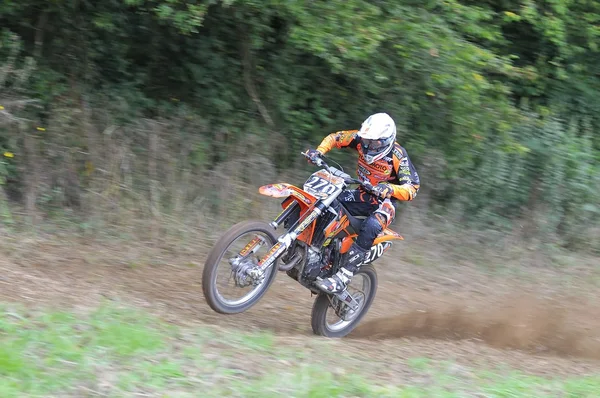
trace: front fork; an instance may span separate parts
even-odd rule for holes
[[[262,273],[281,256],[284,252],[288,250],[291,245],[304,230],[321,215],[326,206],[323,202],[319,200],[310,212],[295,222],[294,225],[289,228],[288,232],[279,237],[278,241],[263,258],[259,261],[258,265],[255,269],[257,272]],[[298,205],[295,201],[281,213],[286,215],[285,217],[279,216],[270,224],[275,228],[289,216],[296,208],[290,208]]]
[[[303,217],[299,219],[289,228],[288,232],[279,237],[277,243],[271,247],[268,253],[260,260],[256,266],[248,269],[247,274],[254,280],[262,280],[265,272],[281,255],[287,251],[299,235],[315,220],[321,215],[326,206],[321,200],[318,200],[312,210]],[[254,253],[266,242],[259,237],[255,237],[234,259],[238,259],[238,263],[250,253]],[[294,201],[284,209],[270,224],[275,229],[291,215],[299,205],[296,201]]]
[[[230,264],[234,266],[238,264],[245,258],[249,255],[257,252],[266,242],[266,240],[260,236],[257,236],[249,242],[237,255],[229,260]],[[297,202],[294,201],[288,205],[269,225],[276,229],[279,224],[280,224],[299,206]]]
[[[318,200],[315,204],[312,210],[303,217],[298,219],[289,229],[288,232],[279,237],[277,243],[271,247],[269,251],[257,264],[246,271],[247,275],[255,281],[262,280],[265,272],[282,254],[286,252],[301,233],[313,222],[320,216],[330,203],[325,204],[322,200]],[[249,254],[255,252],[266,243],[265,240],[257,236],[234,258],[240,262]],[[275,230],[282,223],[296,210],[299,205],[296,201],[292,201],[270,224]],[[352,309],[356,309],[358,304],[354,298],[346,291],[337,295],[339,300]],[[285,271],[295,266],[298,259],[294,259],[282,270]],[[327,202],[332,202],[334,198],[328,198]]]
[[[269,225],[275,229],[289,217],[294,211],[298,209],[300,205],[297,201],[293,200],[289,205],[285,207],[285,208]]]

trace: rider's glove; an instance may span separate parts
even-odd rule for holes
[[[372,192],[374,195],[384,199],[390,198],[393,192],[393,188],[387,183],[380,183],[373,187]]]
[[[315,149],[309,149],[307,152],[307,156],[309,160],[309,161],[314,163],[316,160],[322,156],[322,153],[319,151]]]

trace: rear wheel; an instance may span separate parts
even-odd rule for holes
[[[262,258],[277,241],[272,227],[263,221],[244,221],[233,226],[218,240],[210,252],[205,262],[202,280],[203,293],[209,306],[216,312],[224,314],[232,314],[244,312],[258,302],[266,292],[276,276],[278,265],[276,261],[266,269],[262,281],[253,281],[244,271],[254,268]],[[243,250],[245,246],[255,238],[259,238],[261,243],[255,253],[250,253],[234,264],[229,261],[234,258]]]
[[[354,311],[350,310],[346,305],[340,303],[336,296],[320,292],[313,305],[311,320],[313,332],[317,335],[334,338],[338,338],[343,337],[350,333],[359,323],[368,311],[374,299],[377,289],[377,274],[372,265],[362,265],[352,279],[348,287],[348,291],[359,304],[358,308]]]

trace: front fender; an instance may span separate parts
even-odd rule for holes
[[[316,202],[317,198],[309,194],[303,190],[297,187],[290,184],[284,183],[277,183],[275,184],[270,184],[264,185],[259,188],[259,193],[263,195],[277,198],[293,196],[295,198],[300,202],[308,206],[310,206]]]

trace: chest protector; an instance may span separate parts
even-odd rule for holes
[[[396,171],[400,165],[400,159],[396,156],[395,151],[391,151],[387,155],[369,165],[365,160],[360,147],[360,142],[357,146],[359,157],[357,169],[357,174],[360,180],[365,181],[369,181],[373,186],[381,182],[389,182],[394,183],[397,179],[397,175]]]

